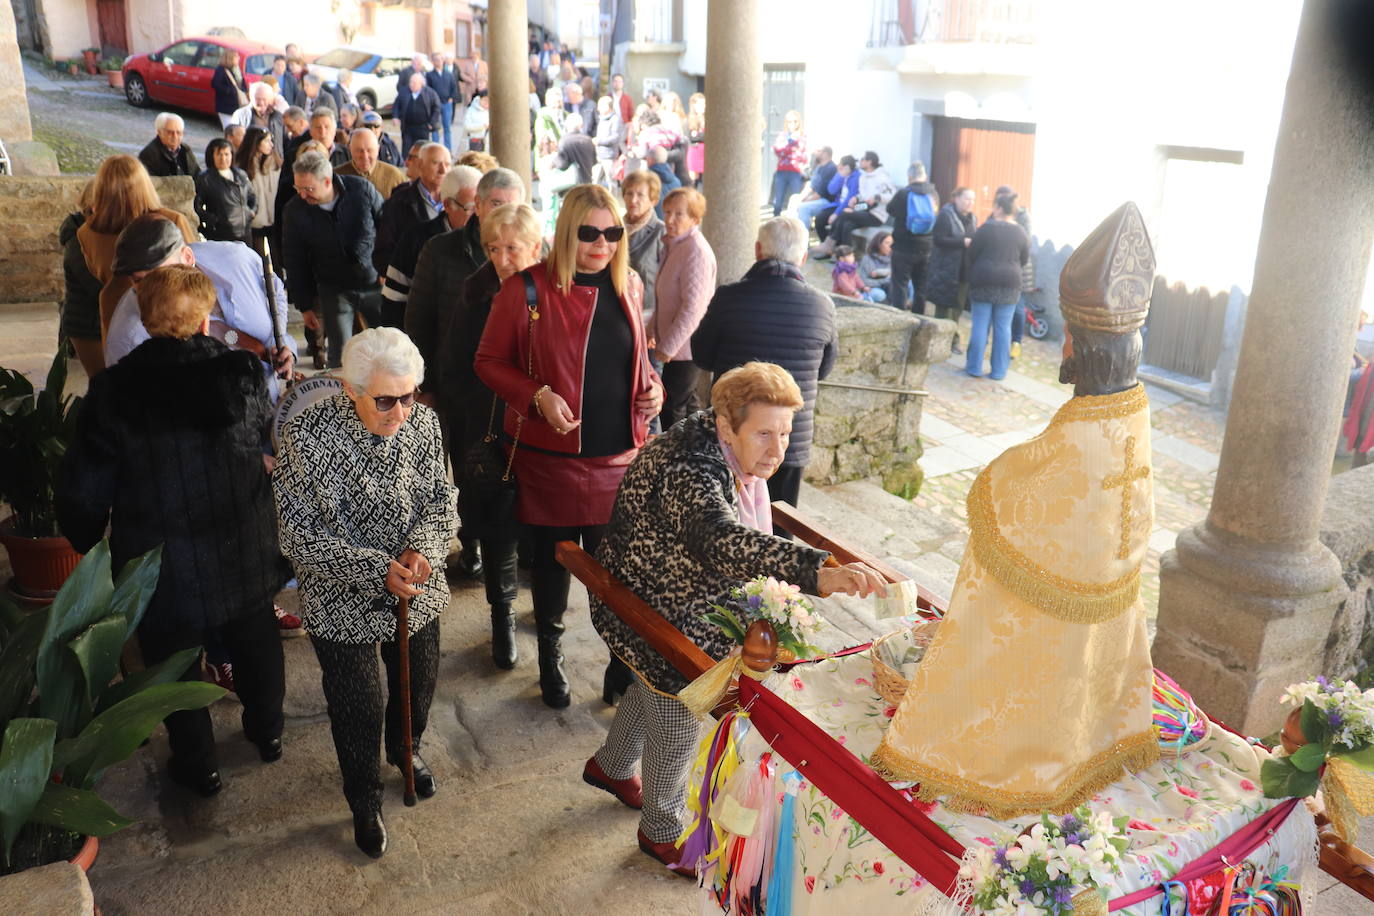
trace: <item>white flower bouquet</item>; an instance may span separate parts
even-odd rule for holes
[[[1342,758],[1365,772],[1374,771],[1374,689],[1362,691],[1351,680],[1338,683],[1319,677],[1313,681],[1290,685],[1281,700],[1285,704],[1299,708],[1302,735],[1307,742],[1287,756],[1276,756],[1264,762],[1261,769],[1261,781],[1266,796],[1276,798],[1309,796],[1315,793],[1320,783],[1319,769],[1331,758]]]
[[[711,604],[713,610],[701,615],[703,619],[715,624],[737,644],[742,645],[750,623],[758,619],[769,620],[778,636],[779,646],[799,658],[809,657],[820,650],[809,642],[809,635],[818,631],[823,623],[798,587],[771,577],[757,577],[732,590],[730,598],[723,605]]]

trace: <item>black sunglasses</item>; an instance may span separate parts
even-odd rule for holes
[[[589,225],[579,225],[577,232],[578,240],[585,243],[595,243],[599,237],[604,236],[608,243],[618,243],[622,238],[625,231],[624,226],[612,226],[602,229]]]
[[[417,394],[413,391],[409,393],[401,396],[373,396],[373,399],[379,412],[384,413],[390,412],[398,403],[404,408],[408,409],[414,406]]]

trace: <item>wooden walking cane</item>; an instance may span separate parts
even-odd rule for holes
[[[403,739],[403,754],[402,769],[404,776],[404,804],[409,807],[417,804],[414,770],[414,754],[411,719],[411,691],[408,623],[410,598],[402,596],[399,600],[397,615],[397,641],[399,656],[399,682]]]

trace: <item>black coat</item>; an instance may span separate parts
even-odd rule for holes
[[[455,317],[464,309],[465,283],[487,260],[480,238],[480,222],[474,214],[460,229],[438,233],[424,244],[415,263],[405,317],[405,329],[426,362],[425,390],[439,393],[445,418],[449,417],[458,399],[452,396],[450,371],[460,369],[472,377],[471,357],[475,355],[477,340],[472,341],[467,364],[462,366],[449,351],[451,329]]]
[[[928,182],[914,182],[896,192],[887,207],[893,226],[893,246],[896,251],[913,251],[920,247],[929,247],[931,241],[927,238],[923,243],[917,241],[918,237],[907,230],[907,218],[908,196],[910,192],[920,195],[935,195],[935,187]],[[934,226],[926,236],[934,235]]]
[[[395,248],[410,230],[433,219],[434,215],[422,197],[417,181],[398,186],[384,203],[373,253],[373,264],[378,275],[385,275]]]
[[[174,156],[169,153],[156,135],[138,154],[138,158],[151,177],[170,177],[180,175],[193,177],[199,172],[200,168],[194,152],[184,142],[179,148]]]
[[[968,252],[964,239],[972,239],[976,221],[971,213],[961,218],[953,203],[948,203],[939,211],[932,234],[934,245],[926,278],[926,299],[938,306],[945,307],[956,307],[960,306],[958,294],[960,281],[967,280]]]
[[[805,405],[794,417],[792,433],[783,467],[804,467],[810,459],[818,381],[830,373],[837,357],[838,339],[834,305],[830,297],[805,282],[799,268],[787,262],[772,259],[756,262],[739,282],[723,285],[716,291],[701,322],[691,339],[692,361],[715,376],[754,359],[776,363],[792,374],[801,391]]]
[[[404,169],[404,158],[394,140],[383,131],[379,139],[379,161]]]
[[[412,96],[408,86],[397,95],[393,108],[394,117],[401,123],[403,133],[408,129],[414,131],[422,129],[429,132],[441,129],[442,111],[442,104],[437,93],[426,84],[418,95]]]
[[[246,172],[236,166],[231,168],[232,179],[227,179],[216,170],[206,169],[196,176],[194,207],[200,219],[200,230],[206,239],[213,241],[251,241],[251,226],[257,204],[256,196]]]
[[[227,68],[222,65],[216,68],[212,76],[211,85],[215,95],[215,111],[221,114],[232,114],[246,102],[240,101],[240,93],[247,97],[248,92],[246,78],[240,69],[236,78]]]
[[[450,102],[457,104],[461,103],[461,96],[456,75],[452,69],[430,71],[425,75],[427,85],[434,90],[441,103]]]
[[[313,309],[318,289],[323,286],[352,290],[377,289],[377,274],[371,263],[377,224],[381,216],[382,200],[374,185],[361,177],[336,175],[332,179],[337,202],[332,212],[307,204],[298,197],[291,198],[284,211],[283,240],[283,263],[287,273],[289,300],[301,310]]]
[[[990,220],[976,231],[970,249],[971,266],[969,273],[970,301],[998,305],[1016,304],[1020,296],[1022,266],[1029,261],[1029,244],[1027,234],[1014,222]]]
[[[265,610],[286,578],[278,550],[276,515],[269,477],[262,462],[262,446],[272,410],[261,365],[249,352],[230,349],[209,337],[196,335],[186,340],[153,337],[92,380],[78,420],[76,432],[59,469],[57,508],[61,529],[78,551],[89,551],[103,536],[109,522],[113,570],[160,544],[163,548],[160,579],[142,626],[161,631],[201,630]]]
[[[293,166],[301,146],[312,138],[309,133],[305,133],[286,142],[283,152],[283,164],[274,207],[274,225],[280,226],[283,220],[286,204],[295,197]],[[330,155],[330,163],[336,168],[350,160],[349,151],[336,143]]]

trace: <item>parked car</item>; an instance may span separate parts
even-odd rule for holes
[[[253,83],[271,71],[273,58],[283,51],[264,44],[235,37],[218,35],[185,38],[154,52],[132,55],[125,60],[122,69],[126,99],[132,105],[143,107],[154,104],[177,107],[214,115],[216,98],[210,82],[223,50],[227,48],[239,51],[241,68],[248,83]]]
[[[337,47],[321,55],[310,64],[310,70],[318,75],[325,84],[333,84],[340,69],[350,69],[354,75],[351,88],[361,105],[364,101],[381,114],[389,114],[397,93],[397,80],[400,73],[408,67],[417,52],[378,49],[355,45]],[[431,68],[426,55],[426,71]]]

